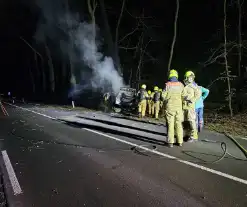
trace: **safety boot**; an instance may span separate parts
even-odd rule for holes
[[[173,144],[172,143],[168,143],[168,147],[171,148],[173,147]]]
[[[192,137],[190,137],[187,142],[191,143],[194,142],[198,141],[199,140]]]

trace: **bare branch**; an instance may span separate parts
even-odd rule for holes
[[[217,48],[209,58],[208,60],[203,63],[204,68],[205,67],[216,62],[219,58],[223,58],[225,55],[225,49],[223,49],[221,48],[225,45],[222,46],[221,44],[221,46]],[[235,45],[232,46],[227,50],[226,55],[230,52],[231,52],[233,48],[237,47],[236,43]]]
[[[137,28],[136,28],[132,31],[125,35],[123,38],[119,40],[119,44],[121,42],[131,35],[135,33],[135,32],[139,30],[138,26]]]
[[[135,47],[127,47],[119,46],[119,49],[132,50],[133,50],[137,49],[136,45]]]
[[[125,4],[125,1],[127,0],[123,0],[122,3],[121,11],[118,19],[116,30],[115,39],[115,43],[118,44],[118,38],[119,28],[122,17]]]
[[[43,61],[43,59],[42,55],[29,44],[24,38],[20,36],[19,38],[25,42],[33,51],[34,52],[38,55],[39,55],[39,56]]]

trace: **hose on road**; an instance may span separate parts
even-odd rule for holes
[[[220,144],[222,151],[223,149],[223,154],[217,159],[213,161],[203,161],[203,163],[212,164],[217,163],[224,159],[227,155],[237,160],[243,161],[247,161],[247,151],[237,140],[230,135],[226,133],[224,133],[227,138],[228,138],[239,148],[246,158],[246,159],[240,158],[235,156],[228,152],[227,148],[227,144],[224,142],[216,141],[214,140],[204,139],[200,141],[210,143]]]

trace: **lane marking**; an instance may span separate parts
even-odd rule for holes
[[[19,108],[23,110],[24,110],[37,114],[45,117],[50,119],[57,120],[56,118],[43,114],[29,109],[25,108],[12,104],[5,102],[4,103],[14,107]]]
[[[113,136],[109,135],[93,130],[85,128],[81,128],[84,130],[100,135],[119,142],[135,147],[139,147],[138,148],[166,158],[172,159],[184,164],[197,168],[210,173],[218,175],[243,184],[247,185],[247,180],[242,179],[223,172],[212,169],[189,161],[183,160],[173,156],[161,152],[154,149],[150,149],[144,146],[140,145],[124,140],[117,138]],[[32,111],[32,110],[17,106],[12,104],[6,103],[14,107],[19,108],[25,111],[25,110],[42,116],[55,120],[57,120],[57,119],[38,112]]]
[[[17,195],[22,193],[22,190],[19,183],[13,168],[8,155],[6,150],[2,151],[2,153],[3,158],[4,162],[4,163],[6,167],[9,178],[13,189],[14,195]]]

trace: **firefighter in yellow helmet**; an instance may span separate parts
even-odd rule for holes
[[[161,95],[158,87],[156,85],[154,88],[154,91],[151,96],[152,98],[152,113],[156,119],[158,119],[160,107],[160,101]]]
[[[163,91],[160,87],[159,91],[161,96],[160,101],[160,117],[163,117],[165,112],[164,113],[165,107],[164,102],[162,96]]]
[[[152,93],[151,90],[148,90],[147,94],[148,93],[147,107],[148,105],[148,115],[151,115],[152,113],[152,95],[151,97]]]
[[[144,84],[140,87],[142,88],[138,91],[137,96],[139,100],[138,107],[139,116],[140,118],[145,117],[146,110],[147,104],[148,94],[146,90],[146,85]]]
[[[183,96],[183,104],[184,116],[184,120],[189,123],[188,135],[189,137],[189,142],[194,142],[192,141],[198,140],[198,135],[196,121],[195,104],[197,100],[201,97],[201,91],[195,82],[194,83],[195,78],[195,74],[191,71],[187,71],[185,74],[184,81],[185,85]]]
[[[170,70],[168,77],[168,81],[162,94],[163,99],[166,104],[165,113],[166,118],[168,127],[168,146],[172,148],[175,141],[174,136],[177,135],[177,142],[179,146],[182,146],[183,140],[183,125],[182,127],[183,117],[182,100],[184,87],[183,83],[179,82],[178,79],[178,73],[177,71],[173,69],[174,70]]]

